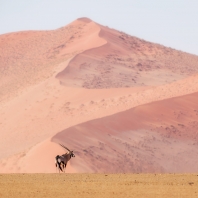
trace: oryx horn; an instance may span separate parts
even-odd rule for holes
[[[58,144],[61,146],[70,152],[71,152],[68,148],[61,144]]]

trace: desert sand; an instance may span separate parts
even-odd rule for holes
[[[106,27],[86,18],[80,18],[65,26],[56,30],[46,31],[35,31],[17,32],[0,35],[0,167],[0,173],[55,173],[54,158],[57,154],[62,154],[66,151],[58,145],[61,143],[73,150],[76,156],[68,163],[66,173],[191,173],[198,172],[197,158],[198,152],[198,105],[197,101],[198,93],[198,56],[146,41],[113,29]]]
[[[150,198],[155,197],[164,198],[171,197],[169,198],[178,197],[182,198],[189,197],[197,197],[198,191],[197,192],[198,184],[198,176],[195,174],[122,174],[0,174],[0,197],[31,197],[49,197],[47,198],[56,197],[102,197],[106,198],[111,197],[146,197]]]

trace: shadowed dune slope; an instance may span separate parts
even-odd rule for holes
[[[75,56],[75,58],[71,60],[67,67],[61,72],[57,76],[61,83],[67,86],[75,86],[87,88],[116,88],[121,87],[148,86],[162,85],[184,78],[198,72],[198,57],[157,44],[151,43],[115,30],[101,25],[97,24],[100,29],[99,36],[108,42],[100,47],[89,49]]]
[[[52,138],[53,142],[61,143],[69,146],[74,149],[78,159],[81,158],[80,162],[91,169],[91,172],[177,172],[197,172],[198,170],[197,164],[198,160],[196,156],[198,155],[198,105],[197,101],[198,95],[198,91],[197,93],[175,98],[165,100],[144,105],[103,118],[90,121],[67,129],[59,133]],[[76,169],[83,172],[80,168],[83,164],[78,164],[78,160],[72,160],[72,166]]]

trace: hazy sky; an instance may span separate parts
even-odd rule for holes
[[[78,18],[83,17],[87,17],[101,24],[127,33],[134,36],[153,42],[162,44],[166,46],[198,55],[198,0],[0,0],[0,34],[24,30],[42,30],[55,29],[64,26]]]

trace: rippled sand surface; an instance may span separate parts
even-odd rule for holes
[[[0,197],[29,197],[27,198],[36,197],[49,197],[98,197],[145,197],[161,197],[159,198],[168,197],[198,197],[198,174],[0,174]]]

